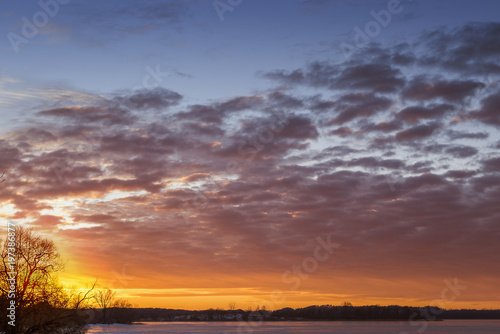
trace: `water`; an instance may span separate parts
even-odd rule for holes
[[[469,334],[500,333],[500,320],[446,320],[441,322],[414,322],[412,326],[408,321],[402,322],[386,322],[382,321],[374,322],[360,322],[356,321],[350,322],[267,322],[263,323],[213,322],[146,322],[141,325],[92,325],[87,333],[91,334],[104,333],[117,333],[136,334],[142,333],[159,334],[166,333],[189,334],[205,333],[210,334],[228,333],[241,334],[270,334],[281,333],[304,334],[308,333],[321,334],[349,334],[354,333],[375,334]]]

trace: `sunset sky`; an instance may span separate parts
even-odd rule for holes
[[[121,1],[45,0],[40,1],[3,1],[0,5],[0,174],[5,170],[5,182],[0,183],[2,229],[8,221],[32,227],[55,242],[67,264],[60,280],[80,287],[96,280],[138,306],[196,309],[227,307],[233,301],[239,309],[264,305],[271,309],[350,302],[354,305],[436,305],[449,308],[500,308],[500,133],[500,2],[493,0],[380,1],[344,0],[197,0]]]

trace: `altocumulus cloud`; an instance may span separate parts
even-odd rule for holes
[[[500,164],[498,154],[499,92],[490,90],[481,70],[500,73],[500,24],[475,24],[424,33],[415,48],[405,44],[383,47],[373,43],[347,62],[332,63],[319,60],[290,71],[277,69],[262,75],[279,86],[264,92],[184,106],[182,93],[162,88],[119,93],[86,106],[72,105],[45,107],[32,115],[40,126],[15,130],[0,140],[0,169],[8,171],[8,180],[0,190],[0,198],[13,209],[4,218],[23,221],[53,233],[59,238],[71,238],[73,252],[87,255],[80,258],[92,276],[126,257],[131,270],[141,268],[143,279],[135,281],[135,287],[163,288],[165,280],[182,287],[182,277],[189,277],[193,285],[241,286],[244,275],[271,274],[278,278],[263,282],[262,286],[280,285],[280,273],[309,254],[318,235],[329,235],[342,246],[335,262],[322,264],[321,272],[302,286],[313,291],[321,281],[327,293],[366,293],[363,287],[354,288],[345,277],[407,279],[427,277],[499,277],[496,255],[500,253],[499,235]],[[175,23],[175,14],[140,10],[140,15],[166,16]],[[435,69],[433,76],[412,76],[416,69]],[[484,52],[482,58],[470,49],[478,45]],[[337,285],[328,284],[331,274],[339,278]],[[87,245],[90,240],[97,240],[90,251]],[[298,92],[306,85],[310,95]]]

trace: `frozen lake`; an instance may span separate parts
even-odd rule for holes
[[[448,320],[440,322],[428,322],[426,329],[421,322],[415,322],[412,327],[408,321],[402,322],[354,322],[267,322],[263,323],[213,322],[187,322],[183,323],[171,322],[147,322],[142,325],[92,325],[87,333],[125,333],[129,334],[150,333],[173,333],[184,334],[205,333],[210,334],[223,333],[248,334],[252,333],[259,334],[289,333],[298,334],[314,333],[319,334],[347,334],[356,333],[379,334],[467,334],[500,333],[500,320]]]

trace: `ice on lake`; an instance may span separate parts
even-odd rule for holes
[[[349,334],[353,333],[376,334],[466,334],[500,333],[500,320],[448,320],[440,322],[415,322],[411,324],[407,322],[364,321],[340,322],[266,322],[262,323],[232,322],[146,322],[140,325],[91,325],[87,334],[118,333],[135,334],[144,333],[151,334],[169,333],[186,334],[194,334],[203,333],[210,334],[223,333],[246,334],[272,334],[279,333],[304,334],[308,333],[319,334]]]

